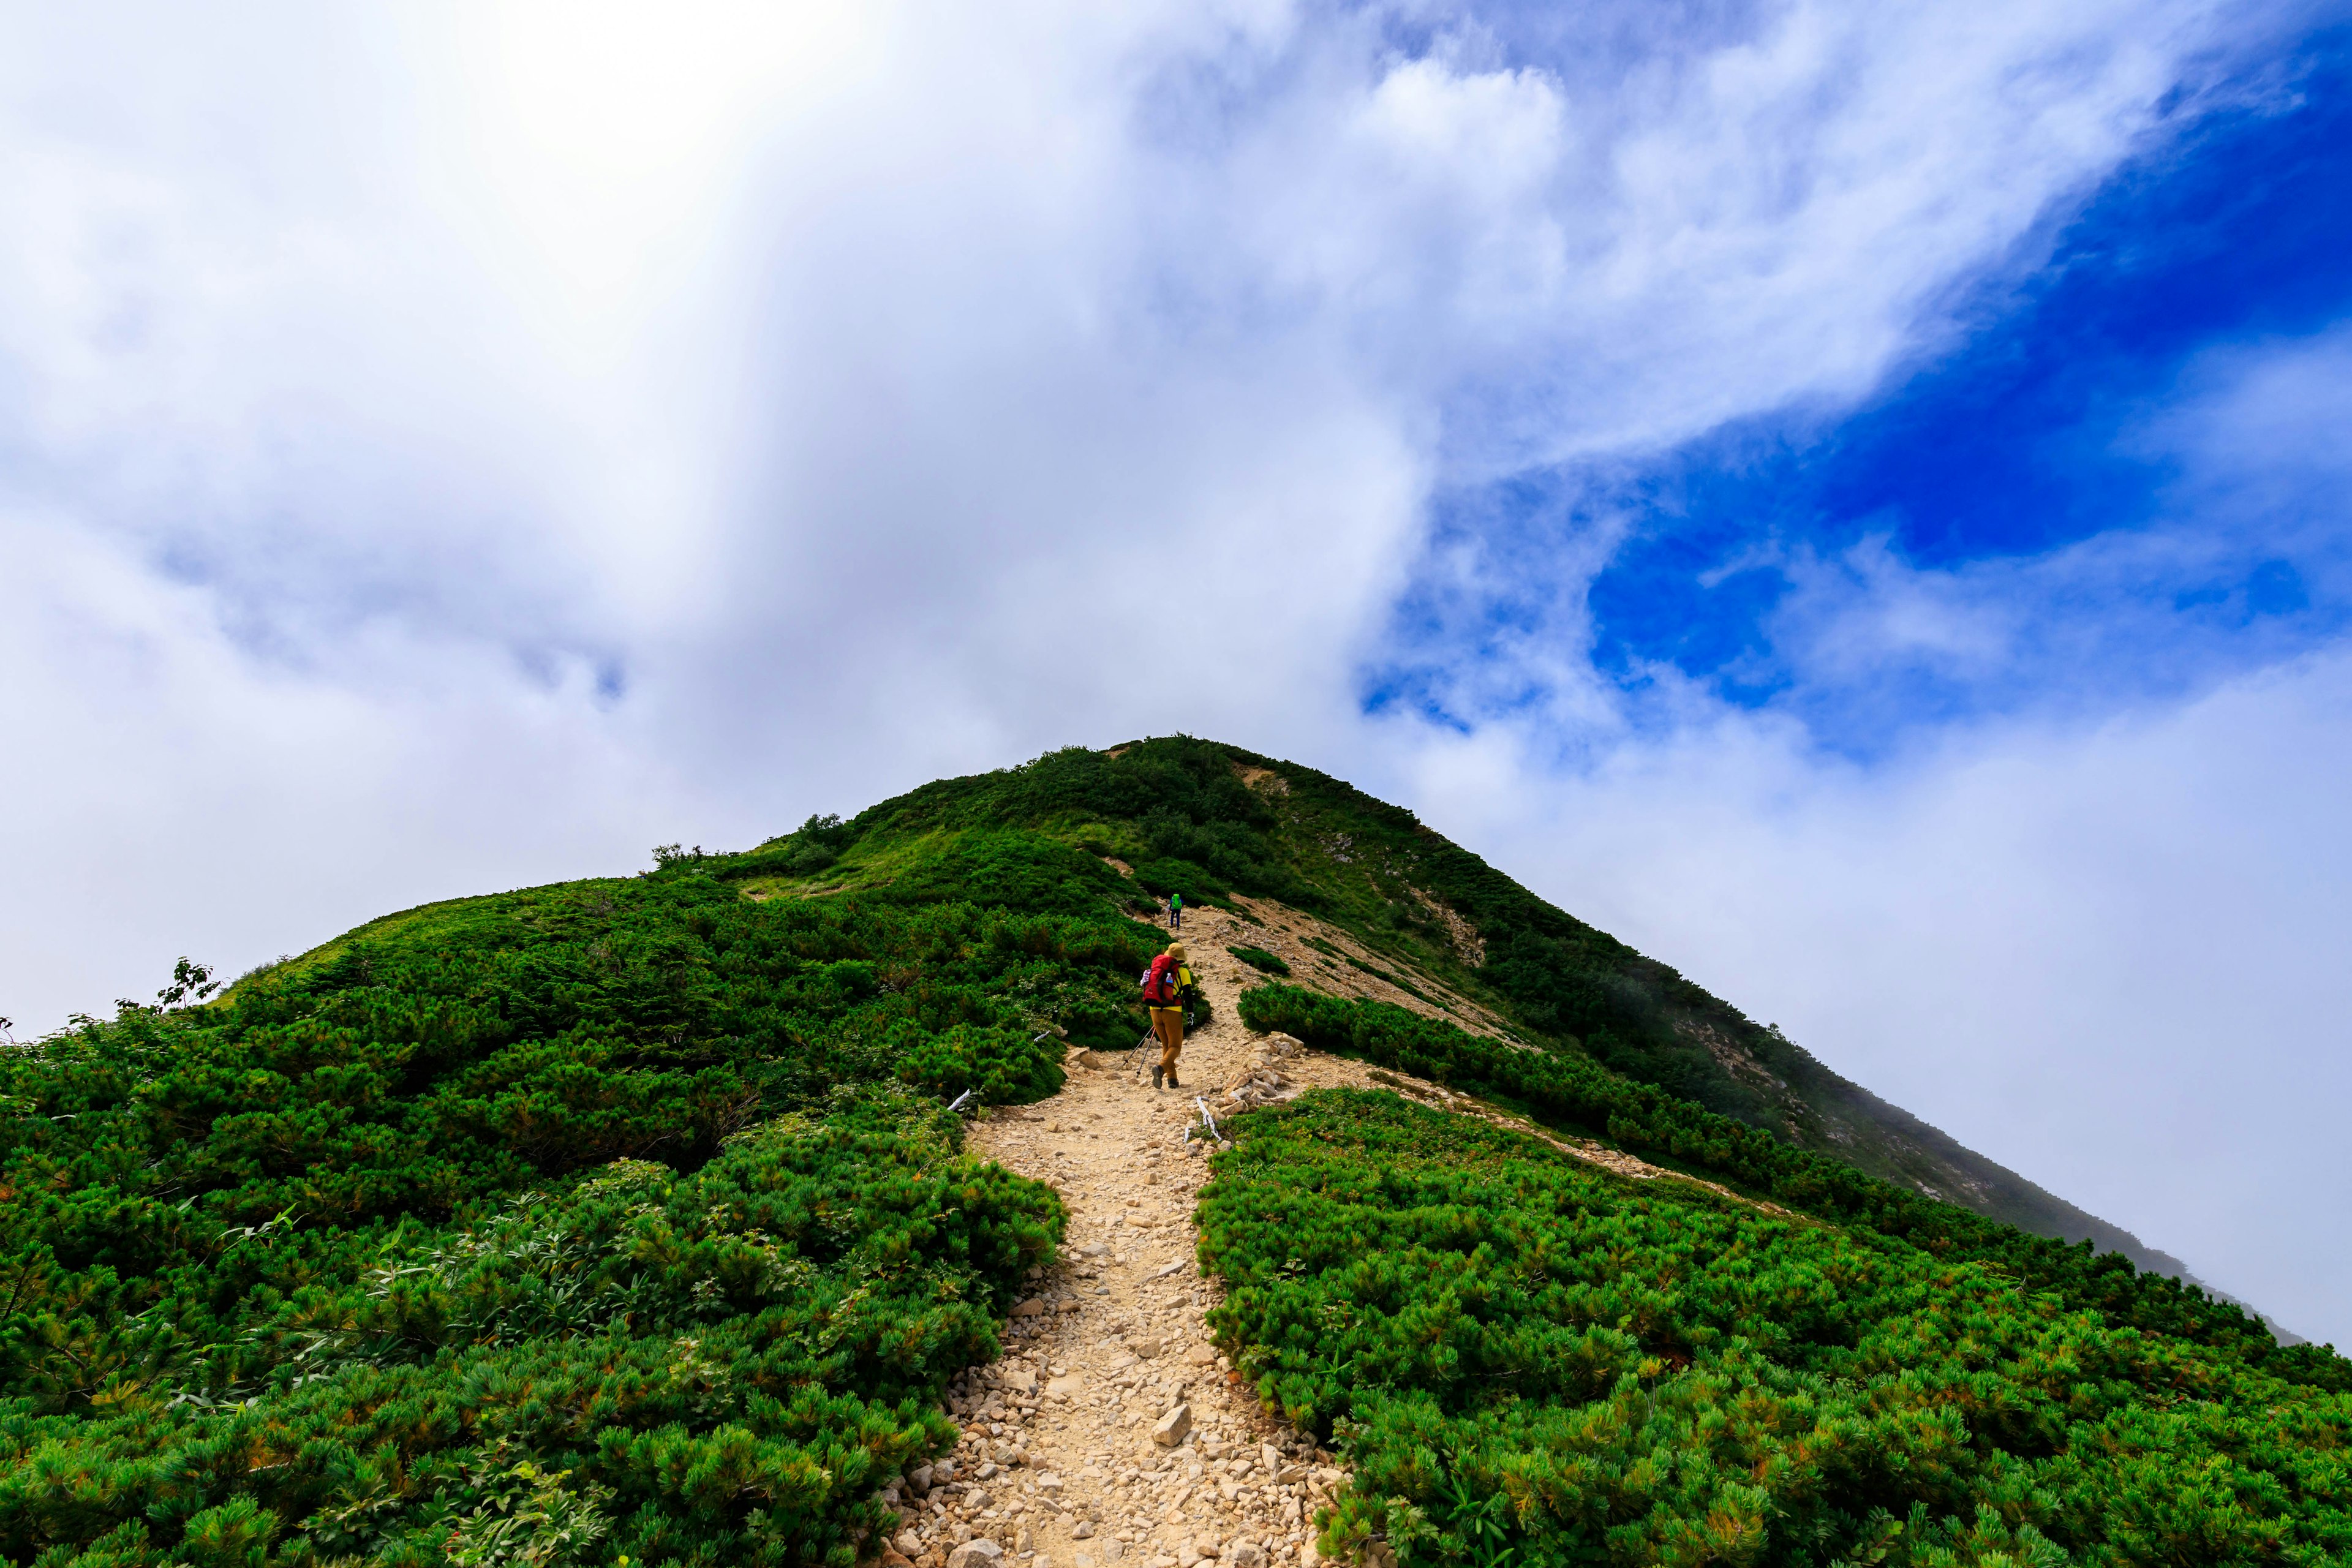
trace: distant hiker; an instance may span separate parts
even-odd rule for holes
[[[1177,1066],[1182,1045],[1184,1020],[1183,1004],[1186,993],[1195,986],[1194,976],[1186,965],[1186,952],[1181,942],[1171,942],[1163,953],[1155,957],[1140,981],[1143,998],[1150,1011],[1153,1030],[1160,1044],[1160,1056],[1152,1074],[1155,1088],[1181,1088],[1177,1078]]]
[[[1181,930],[1182,915],[1182,900],[1181,892],[1171,892],[1169,901],[1170,928],[1172,931]]]

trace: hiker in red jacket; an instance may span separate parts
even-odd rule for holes
[[[1153,1030],[1161,1046],[1160,1055],[1153,1074],[1154,1088],[1181,1088],[1177,1078],[1177,1066],[1183,1040],[1183,1006],[1185,994],[1196,983],[1186,963],[1186,952],[1181,942],[1171,942],[1161,955],[1155,958],[1142,979],[1143,998],[1150,1011]]]

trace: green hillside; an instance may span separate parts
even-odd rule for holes
[[[1527,1141],[1380,1096],[1318,1094],[1243,1118],[1202,1205],[1203,1258],[1232,1287],[1216,1328],[1265,1398],[1340,1447],[1360,1476],[1326,1537],[1335,1548],[1378,1531],[1410,1563],[2329,1563],[2351,1549],[2352,1365],[2095,1245],[2060,1205],[1888,1110],[1678,976],[1551,908],[1400,812],[1308,770],[1181,738],[1049,755],[1023,768],[940,784],[732,855],[663,849],[652,872],[441,903],[376,921],[197,1005],[125,1007],[0,1058],[0,1559],[24,1565],[843,1564],[874,1554],[885,1481],[953,1442],[940,1397],[959,1370],[995,1355],[1006,1308],[1059,1247],[1066,1215],[1052,1190],[965,1155],[951,1099],[1021,1103],[1055,1093],[1069,1043],[1124,1049],[1141,1033],[1133,977],[1160,942],[1150,894],[1178,890],[1265,924],[1312,920],[1319,970],[1245,993],[1243,1019],[1457,1088],[1744,1194],[1625,1182]]]
[[[1607,1067],[1900,1184],[2037,1233],[2123,1253],[2141,1267],[2180,1275],[2180,1263],[1978,1154],[1823,1067],[1799,1046],[1653,960],[1548,903],[1400,809],[1314,770],[1206,742],[1178,739],[1053,753],[1020,769],[929,784],[834,828],[814,826],[747,856],[713,859],[714,871],[793,890],[879,886],[898,878],[899,860],[930,836],[1017,825],[1130,862],[1144,889],[1215,903],[1234,892],[1274,899],[1323,917],[1390,961],[1389,973],[1425,975],[1510,1017],[1525,1038],[1586,1053]]]

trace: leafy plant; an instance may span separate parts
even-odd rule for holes
[[[527,1459],[494,1479],[475,1510],[457,1521],[446,1545],[450,1561],[462,1568],[564,1568],[610,1532],[610,1521],[602,1510],[614,1496],[611,1489],[591,1485],[575,1491],[565,1489],[571,1471],[546,1472]]]

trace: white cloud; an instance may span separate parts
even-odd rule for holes
[[[259,663],[224,632],[205,591],[165,582],[65,521],[17,512],[5,516],[9,566],[0,584],[0,731],[13,742],[0,851],[10,869],[4,1005],[22,1034],[57,1025],[70,1009],[106,1015],[115,996],[149,996],[182,952],[237,971],[385,912],[432,900],[585,874],[623,874],[645,864],[643,848],[694,819],[696,791],[625,716],[594,711],[585,669],[559,670],[551,682],[483,677],[499,668],[495,650],[405,639],[387,626],[356,627],[340,669],[397,670],[365,691],[342,679]]]
[[[2076,1203],[2134,1231],[2302,1332],[2352,1345],[2352,1179],[2336,1124],[2352,1087],[2343,1006],[2352,982],[2352,834],[2345,825],[2339,783],[2352,765],[2352,656],[2332,655],[2242,679],[2178,708],[2129,713],[2086,731],[2021,721],[1987,725],[1891,767],[1864,770],[1820,757],[1787,722],[1732,714],[1657,742],[1622,745],[1599,771],[1562,777],[1494,728],[1469,742],[1433,743],[1419,767],[1424,814],[1555,900],[1788,1032],[1833,1068]]]

